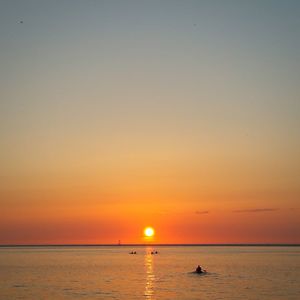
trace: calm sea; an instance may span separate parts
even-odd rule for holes
[[[145,247],[105,246],[83,247],[30,247],[0,248],[0,299],[131,299],[181,299],[185,300],[200,299],[296,299],[300,299],[300,247],[269,247],[193,246],[175,246]],[[202,275],[191,273],[200,263],[208,272]],[[151,255],[152,250],[157,250],[159,254]],[[129,255],[130,251],[136,251],[137,255]]]

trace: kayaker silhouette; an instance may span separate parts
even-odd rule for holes
[[[203,273],[202,269],[200,265],[198,265],[198,267],[196,269],[196,273]]]

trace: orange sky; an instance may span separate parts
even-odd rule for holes
[[[299,15],[299,3],[252,3],[200,1],[145,1],[92,1],[52,3],[29,1],[7,1],[0,10],[1,67],[0,72],[0,244],[107,243],[144,243],[143,228],[149,224],[157,230],[153,242],[162,243],[300,243],[300,139],[299,74],[300,66]]]
[[[193,170],[172,171],[168,162],[166,170],[161,167],[140,170],[132,166],[117,170],[106,176],[95,173],[82,175],[81,171],[73,171],[69,174],[52,174],[23,176],[12,178],[6,182],[6,188],[2,188],[1,213],[1,240],[3,244],[28,243],[117,243],[119,239],[123,243],[144,243],[143,232],[144,226],[151,225],[156,229],[155,243],[166,243],[293,243],[298,241],[299,213],[294,196],[297,192],[297,188],[287,190],[272,189],[272,181],[276,179],[275,175],[264,183],[260,182],[262,178],[256,178],[256,172],[245,175],[241,172],[236,174],[228,169],[227,178],[221,173],[201,175]],[[234,183],[239,183],[237,188]]]

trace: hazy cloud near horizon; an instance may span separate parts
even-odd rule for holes
[[[247,209],[235,210],[232,212],[237,213],[253,213],[266,212],[271,212],[280,210],[277,208],[256,208],[254,209]]]
[[[196,214],[206,214],[210,213],[210,211],[206,211],[208,210],[204,211],[195,211]]]

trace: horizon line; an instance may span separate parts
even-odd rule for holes
[[[287,246],[292,247],[292,246],[296,247],[300,246],[300,243],[150,243],[119,243],[121,244],[116,243],[112,244],[113,243],[103,244],[78,244],[73,244],[0,244],[0,247],[57,247],[98,247],[102,246],[107,247],[112,247],[145,246],[143,247],[150,246],[274,246]]]

